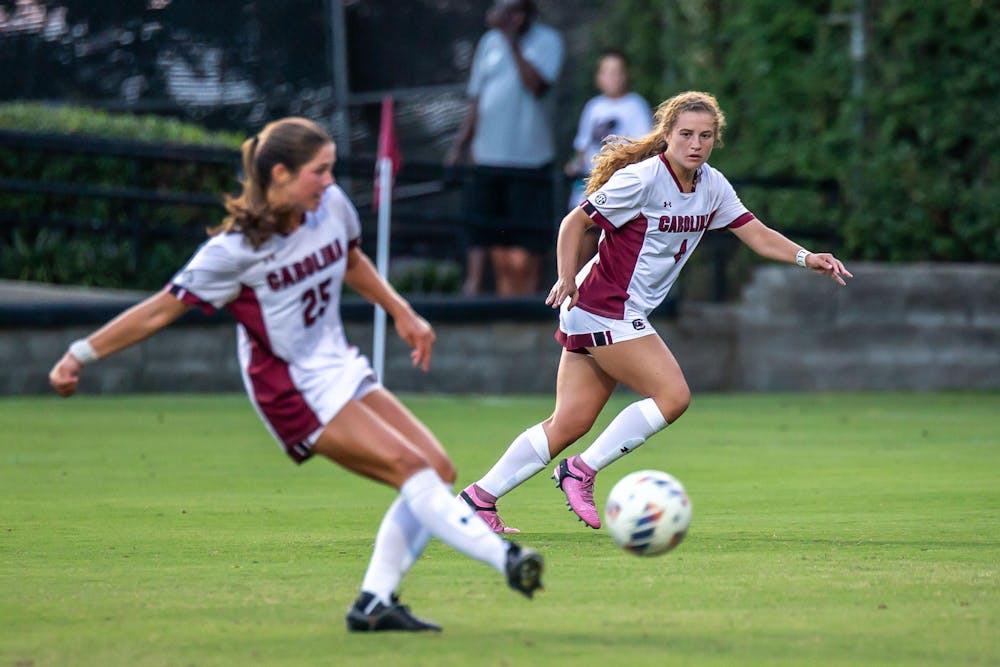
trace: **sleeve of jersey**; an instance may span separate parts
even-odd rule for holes
[[[711,230],[724,228],[733,229],[740,227],[755,219],[753,213],[748,210],[739,198],[732,186],[724,176],[718,173],[720,195],[718,199],[716,208],[709,226]]]
[[[211,313],[224,306],[238,296],[240,289],[239,278],[241,271],[235,260],[223,246],[209,242],[202,245],[184,268],[179,271],[168,284],[167,288],[174,296],[185,303],[201,308],[205,313]]]
[[[611,232],[634,219],[639,215],[641,209],[643,194],[645,187],[638,174],[630,170],[619,170],[596,192],[589,195],[582,205],[585,213],[599,226],[606,231]]]

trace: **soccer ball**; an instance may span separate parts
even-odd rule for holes
[[[626,475],[611,490],[605,508],[605,522],[612,539],[624,549],[639,556],[653,556],[669,552],[682,541],[688,529],[692,514],[692,505],[681,483],[671,475],[661,471],[643,470]]]

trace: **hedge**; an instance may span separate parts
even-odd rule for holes
[[[942,0],[864,2],[866,53],[858,67],[852,57],[851,13],[860,5],[854,0],[813,0],[777,5],[771,0],[688,0],[666,3],[655,0],[620,0],[614,3],[594,48],[622,46],[631,57],[634,87],[654,104],[682,90],[695,89],[715,92],[728,117],[730,127],[725,147],[713,153],[712,162],[728,174],[833,179],[839,183],[840,201],[832,205],[802,192],[775,197],[769,192],[741,193],[750,207],[775,226],[837,233],[843,238],[847,257],[888,261],[1000,261],[1000,181],[997,168],[1000,140],[1000,2]]]
[[[206,195],[213,204],[174,204],[57,194],[0,191],[0,229],[4,238],[0,252],[1,276],[8,279],[141,289],[158,288],[180,267],[204,236],[206,227],[217,223],[222,212],[220,193],[237,190],[236,169],[240,136],[230,133],[213,132],[169,118],[112,114],[91,109],[33,104],[0,104],[0,129],[91,138],[141,141],[155,147],[165,144],[231,149],[233,162],[178,161],[148,157],[137,158],[69,152],[61,153],[21,146],[0,145],[0,179],[119,188],[136,188],[161,192],[187,192]],[[136,221],[141,234],[136,247]]]

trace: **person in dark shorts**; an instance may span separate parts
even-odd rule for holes
[[[536,19],[536,9],[532,0],[498,0],[486,16],[488,29],[477,45],[467,91],[469,98],[468,111],[445,162],[450,166],[467,162],[475,167],[465,202],[470,221],[470,247],[467,254],[467,272],[463,292],[470,295],[481,291],[487,253],[491,262],[498,296],[533,294],[539,290],[543,255],[554,237],[555,227],[552,215],[551,165],[555,155],[551,118],[551,89],[562,66],[564,46],[560,33]]]

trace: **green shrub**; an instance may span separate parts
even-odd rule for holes
[[[3,278],[124,288],[155,289],[166,282],[204,238],[206,227],[215,224],[222,214],[221,194],[237,190],[236,171],[241,136],[210,131],[169,118],[112,114],[83,108],[16,103],[0,105],[0,129],[35,134],[59,134],[157,144],[167,143],[224,149],[233,159],[226,161],[182,161],[73,152],[56,152],[29,147],[0,144],[0,178],[112,188],[129,188],[176,193],[185,192],[212,196],[218,204],[176,204],[79,195],[0,191],[0,221],[4,239],[0,251],[0,274]]]
[[[778,191],[737,188],[750,208],[779,228],[817,236],[840,235],[847,258],[898,261],[1000,261],[1000,184],[996,157],[1000,152],[1000,3],[891,0],[866,4],[866,56],[858,72],[851,54],[851,14],[859,4],[853,0],[807,0],[779,5],[770,0],[688,0],[666,3],[655,0],[620,0],[613,4],[595,48],[614,47],[623,34],[630,37],[623,44],[633,63],[633,86],[654,104],[684,89],[708,90],[717,95],[729,120],[726,146],[712,155],[712,163],[732,177],[754,175],[837,181],[840,195],[833,203],[807,190]]]

